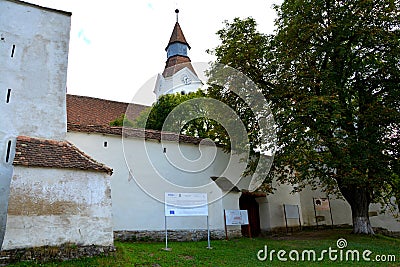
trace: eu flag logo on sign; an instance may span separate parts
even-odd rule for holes
[[[170,210],[170,214],[174,214],[176,213],[172,210]]]

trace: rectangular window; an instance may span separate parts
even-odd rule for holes
[[[12,89],[9,89],[7,90],[6,103],[9,103],[10,102],[11,90]]]
[[[12,142],[13,141],[9,140],[7,146],[6,157],[5,159],[7,164],[9,162],[10,158],[11,146]]]
[[[15,44],[12,46],[11,57],[14,57],[16,45]]]

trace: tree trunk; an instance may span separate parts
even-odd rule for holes
[[[354,207],[353,206],[351,207],[352,211],[353,230],[352,233],[359,234],[368,234],[373,235],[375,234],[371,225],[370,222],[368,214],[368,205],[366,209],[362,208],[358,205]]]
[[[341,189],[342,194],[351,206],[352,215],[353,229],[352,233],[359,234],[366,234],[373,235],[375,234],[370,223],[368,212],[370,203],[370,198],[366,188],[358,188],[355,186],[352,186]]]

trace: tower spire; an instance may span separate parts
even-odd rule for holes
[[[176,21],[178,24],[179,20],[179,9],[175,9],[176,17]]]
[[[188,51],[190,47],[183,33],[179,23],[179,9],[175,9],[176,17],[176,22],[167,46],[165,49],[167,53],[167,59],[163,73],[158,75],[156,84],[154,90],[154,92],[158,99],[161,95],[168,94],[181,93],[195,92],[202,86],[202,82],[198,77],[191,63],[191,61],[188,55]]]

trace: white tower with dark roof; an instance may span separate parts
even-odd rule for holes
[[[188,52],[191,48],[186,40],[179,23],[178,18],[179,10],[176,8],[177,20],[167,46],[165,49],[167,53],[167,59],[165,68],[162,74],[158,74],[156,85],[154,89],[157,99],[162,95],[179,93],[184,94],[197,91],[202,86],[202,82],[198,77],[191,63]]]

